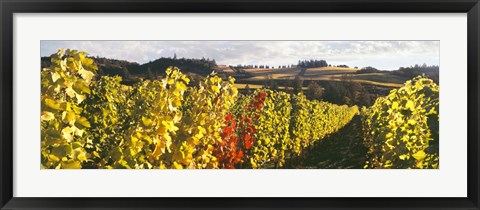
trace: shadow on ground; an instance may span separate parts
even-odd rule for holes
[[[362,143],[363,140],[361,128],[360,117],[356,115],[348,124],[337,132],[317,142],[311,147],[305,151],[301,156],[292,158],[286,160],[285,168],[296,169],[361,169],[365,165],[367,148]]]

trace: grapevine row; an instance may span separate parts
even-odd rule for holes
[[[377,99],[374,105],[369,108],[363,108],[362,115],[364,143],[368,149],[368,159],[364,168],[438,168],[439,162],[439,86],[429,79],[419,76],[410,81],[407,81],[402,88],[392,90],[388,96]]]
[[[213,73],[197,86],[189,86],[190,80],[176,68],[171,67],[166,70],[166,76],[160,80],[145,80],[130,86],[121,85],[121,77],[96,77],[97,67],[91,58],[86,57],[86,53],[73,50],[60,50],[51,57],[52,65],[42,70],[41,159],[41,168],[133,168],[140,169],[163,168],[283,168],[286,158],[301,154],[303,150],[327,135],[335,132],[349,122],[358,111],[357,107],[340,106],[324,102],[307,100],[303,94],[292,95],[282,92],[260,89],[249,95],[240,95],[234,85],[234,79],[223,80]]]

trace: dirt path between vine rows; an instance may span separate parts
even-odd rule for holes
[[[336,133],[332,134],[317,142],[311,147],[308,149],[299,157],[288,159],[286,163],[286,168],[303,169],[361,169],[365,165],[367,148],[363,146],[362,142],[363,140],[361,130],[360,116],[355,116],[348,124]]]

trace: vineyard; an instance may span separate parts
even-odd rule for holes
[[[368,160],[365,166],[367,168],[438,168],[439,160],[439,86],[429,79],[418,77],[406,82],[404,87],[392,90],[390,94],[383,98],[379,98],[371,108],[362,110],[363,125],[364,131],[364,143],[369,148],[368,155]]]
[[[325,138],[334,143],[342,141],[334,137],[340,133],[354,132],[359,135],[350,135],[352,140],[365,149],[363,168],[438,168],[439,157],[438,146],[438,86],[429,79],[419,77],[394,90],[387,97],[379,98],[372,107],[360,109],[356,106],[338,105],[316,100],[308,100],[303,93],[293,94],[265,89],[256,89],[252,94],[239,94],[235,86],[235,79],[231,77],[225,80],[213,73],[195,85],[191,85],[190,78],[175,67],[168,67],[162,79],[142,80],[132,85],[123,85],[121,77],[97,76],[98,66],[85,53],[74,50],[60,50],[51,57],[51,65],[41,71],[41,168],[49,169],[218,169],[298,168],[293,164],[322,147]],[[356,130],[344,130],[349,127]]]

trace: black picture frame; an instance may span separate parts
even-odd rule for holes
[[[164,209],[306,209],[386,209],[479,209],[479,151],[478,100],[480,79],[478,74],[480,57],[479,36],[480,5],[478,0],[336,0],[233,0],[229,1],[213,0],[102,0],[95,1],[88,0],[0,0],[1,20],[1,51],[0,62],[1,66],[0,115],[1,122],[0,133],[0,189],[0,209]],[[307,13],[467,13],[468,23],[468,156],[468,182],[467,197],[463,198],[345,198],[188,198],[38,198],[13,197],[13,138],[13,112],[15,108],[13,101],[13,13],[87,13],[117,13],[121,12],[150,13],[195,13],[210,12],[235,13],[258,12],[275,13],[286,12]]]

